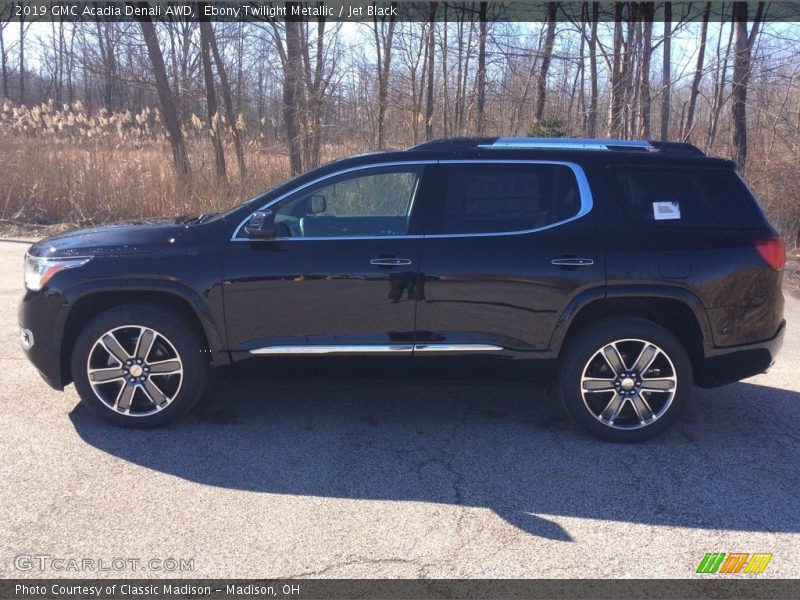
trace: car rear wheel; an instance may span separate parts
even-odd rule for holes
[[[659,325],[637,317],[614,317],[599,322],[582,330],[568,345],[559,372],[559,394],[568,413],[586,430],[604,440],[618,442],[634,442],[652,438],[662,433],[675,422],[687,401],[692,383],[691,363],[683,346],[672,334]]]
[[[202,395],[208,374],[208,363],[202,353],[204,344],[194,328],[180,314],[149,305],[125,305],[104,312],[89,323],[76,340],[71,366],[76,388],[83,402],[99,416],[117,425],[132,427],[151,427],[165,424],[188,411]]]

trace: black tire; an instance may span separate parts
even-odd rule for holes
[[[203,351],[205,343],[197,329],[177,312],[150,304],[126,304],[103,312],[91,321],[78,336],[73,349],[71,367],[75,386],[84,404],[100,417],[118,426],[140,428],[148,428],[164,425],[189,411],[203,394],[210,370],[209,361]],[[139,366],[128,366],[114,355],[126,355],[135,364],[138,354],[146,355]],[[106,382],[96,380],[106,377],[115,377]],[[89,381],[91,367],[94,384]],[[113,341],[118,341],[121,349],[114,346]],[[101,338],[109,345],[101,344]],[[162,369],[166,373],[155,373]],[[113,332],[113,338],[106,335]]]
[[[609,317],[586,327],[570,340],[562,355],[558,375],[558,393],[567,412],[577,423],[594,436],[610,442],[638,442],[658,436],[670,427],[678,418],[689,400],[693,379],[691,362],[685,349],[675,336],[661,326],[640,317]],[[650,355],[655,355],[649,368],[640,373],[636,368],[637,359],[641,358],[640,366],[646,365]],[[669,387],[668,391],[650,391],[641,386]],[[616,357],[622,357],[622,366],[615,371],[612,362],[620,365]],[[583,388],[597,387],[591,393]]]

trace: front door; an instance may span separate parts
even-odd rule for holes
[[[338,365],[331,355],[350,357],[399,357],[410,363],[414,339],[415,297],[421,247],[414,210],[423,185],[425,164],[403,165],[373,165],[326,176],[276,201],[268,208],[276,214],[277,238],[268,240],[249,240],[243,229],[229,245],[224,268],[224,299],[229,348],[234,359],[262,358],[274,365],[279,357],[327,357],[318,364]]]

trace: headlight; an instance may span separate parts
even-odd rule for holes
[[[57,273],[62,270],[72,268],[79,267],[87,263],[92,257],[49,258],[47,257],[37,257],[26,254],[25,259],[24,272],[25,284],[28,289],[32,291],[38,291]]]

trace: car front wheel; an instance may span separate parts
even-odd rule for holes
[[[690,360],[682,344],[668,331],[655,323],[636,317],[614,317],[599,322],[579,332],[567,348],[559,373],[559,394],[568,413],[586,430],[604,440],[618,442],[634,442],[652,438],[662,433],[675,422],[687,401],[692,384],[692,372]]]
[[[188,411],[202,395],[207,378],[208,364],[202,353],[204,344],[194,328],[180,314],[149,305],[125,305],[104,312],[89,323],[76,340],[71,367],[76,388],[83,402],[99,416],[117,425],[132,427],[151,427],[165,424]]]

